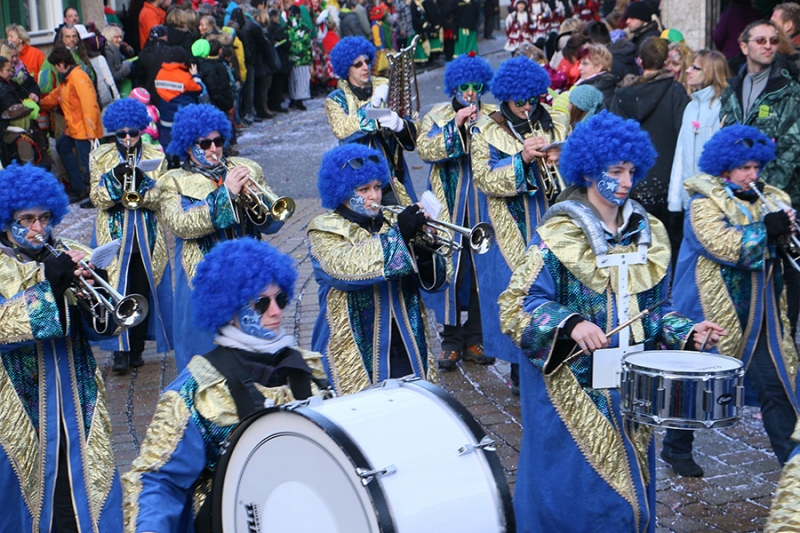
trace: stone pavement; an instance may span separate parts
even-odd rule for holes
[[[657,468],[657,499],[658,533],[702,531],[741,532],[759,531],[765,522],[773,492],[780,475],[779,465],[772,454],[756,410],[747,408],[742,422],[733,428],[698,432],[695,443],[695,455],[707,474],[702,478],[679,478],[659,458]],[[152,346],[144,353],[145,365],[122,377],[111,373],[110,353],[96,351],[99,367],[104,369],[117,465],[121,473],[127,471],[137,452],[151,418],[160,393],[176,375],[172,354],[156,354]],[[497,441],[497,451],[513,493],[522,434],[519,400],[510,394],[507,364],[500,362],[490,368],[462,362],[457,370],[441,375],[441,384],[468,409]],[[271,243],[295,258],[299,272],[295,300],[287,310],[284,325],[293,330],[301,346],[309,348],[312,329],[318,312],[317,290],[308,253],[306,230],[309,221],[322,210],[317,199],[298,199],[296,213],[278,234],[268,237]],[[92,231],[94,210],[82,210],[73,205],[71,211],[59,228],[59,234],[88,243]],[[656,438],[659,451],[663,432],[658,430]],[[232,265],[232,271],[247,265]]]

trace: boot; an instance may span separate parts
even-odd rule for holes
[[[130,353],[130,357],[129,366],[136,368],[143,366],[144,362],[142,356],[142,351],[132,350]]]
[[[124,374],[127,372],[129,364],[129,352],[125,351],[114,351],[114,360],[112,369],[115,373],[120,374]]]

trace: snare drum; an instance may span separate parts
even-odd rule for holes
[[[510,494],[502,469],[489,440],[469,412],[439,387],[424,381],[389,381],[355,394],[322,401],[317,398],[263,411],[244,420],[231,434],[228,447],[221,456],[215,477],[212,504],[215,532],[272,531],[331,533],[414,533],[454,531],[461,533],[513,532],[515,528]]]
[[[627,419],[654,426],[682,429],[702,429],[728,427],[740,420],[744,392],[743,385],[744,369],[741,361],[727,356],[689,351],[646,351],[624,356],[622,364],[623,370],[621,383],[622,413]]]

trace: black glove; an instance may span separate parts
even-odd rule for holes
[[[123,183],[125,177],[129,169],[126,163],[121,163],[112,169],[112,172],[115,178],[121,183]]]
[[[72,284],[75,279],[74,272],[78,266],[68,254],[62,254],[56,257],[50,257],[44,261],[45,270],[44,273],[45,277],[50,284],[53,291],[57,299],[60,300],[64,293]]]
[[[124,186],[125,179],[129,174],[131,170],[126,163],[121,163],[112,170],[113,175],[117,179],[121,186]],[[133,168],[134,176],[134,185],[137,190],[142,182],[146,177],[144,173],[138,168]]]
[[[791,222],[789,217],[786,212],[781,210],[769,213],[765,215],[763,221],[766,227],[767,234],[769,238],[785,235],[791,233]]]
[[[407,243],[420,232],[425,224],[426,219],[423,213],[421,213],[418,205],[414,204],[404,209],[397,217],[397,224],[402,237],[406,243]]]

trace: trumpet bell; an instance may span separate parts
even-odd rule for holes
[[[290,218],[295,211],[296,207],[295,201],[289,197],[278,197],[273,203],[271,210],[272,217],[280,222],[284,222]]]
[[[137,210],[141,205],[142,197],[138,192],[130,190],[125,192],[122,197],[121,201],[123,205],[126,209]]]
[[[138,294],[131,294],[118,302],[113,311],[113,318],[115,323],[123,328],[129,328],[134,327],[140,324],[147,318],[149,311],[149,302],[142,296]]]
[[[494,244],[495,238],[495,234],[491,225],[486,222],[481,222],[472,228],[469,235],[469,244],[471,249],[480,255],[484,254],[489,251]]]

